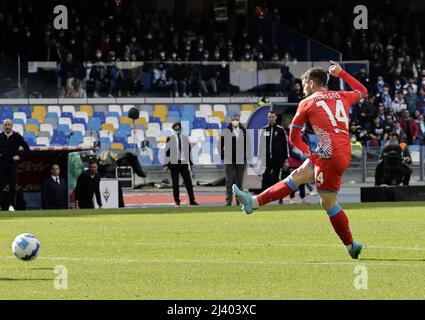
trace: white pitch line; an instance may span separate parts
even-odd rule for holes
[[[92,262],[119,263],[127,264],[130,263],[147,263],[152,264],[156,263],[171,264],[177,263],[184,264],[234,264],[268,265],[304,265],[320,266],[333,265],[345,265],[364,264],[368,266],[392,266],[415,267],[425,268],[425,263],[421,264],[412,264],[392,262],[374,262],[358,260],[356,261],[264,261],[242,260],[210,260],[188,259],[133,259],[111,258],[89,258],[67,257],[47,257],[41,256],[36,259],[43,260],[59,261]],[[0,259],[17,259],[13,256],[0,256]]]

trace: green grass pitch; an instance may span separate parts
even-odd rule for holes
[[[267,206],[249,216],[243,215],[238,208],[213,207],[109,210],[99,211],[75,211],[3,213],[0,218],[0,299],[394,299],[425,299],[425,203],[395,203],[389,204],[343,204],[349,217],[354,237],[366,245],[360,260],[351,260],[335,234],[325,213],[316,205]],[[16,234],[30,231],[40,239],[42,245],[40,257],[30,262],[22,262],[12,256],[10,245]],[[68,286],[67,290],[54,288],[54,267],[64,265],[68,271]],[[367,271],[367,289],[358,290],[354,286],[356,265],[365,266]]]

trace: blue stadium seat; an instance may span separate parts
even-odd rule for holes
[[[131,135],[131,125],[128,123],[121,123],[119,126],[119,130],[123,131],[128,132],[129,135]]]
[[[129,131],[118,129],[120,130],[115,131],[114,136],[114,137],[126,139],[127,137],[131,135],[131,131]]]
[[[167,117],[172,118],[180,118],[180,112],[178,111],[169,111],[167,115]]]
[[[36,141],[30,138],[26,138],[26,141],[29,147],[37,146]]]
[[[105,113],[100,111],[96,112],[94,112],[93,117],[95,118],[99,118],[102,124],[103,123],[104,123],[106,118]]]
[[[38,119],[34,118],[29,118],[31,119],[27,119],[27,124],[34,124],[38,126],[38,127],[40,126],[39,121]]]
[[[195,118],[193,121],[193,129],[197,129],[200,128],[205,129],[207,125],[205,118]]]
[[[87,130],[92,131],[100,131],[102,123],[100,118],[96,117],[92,117],[91,119],[90,117],[87,126]]]
[[[127,144],[127,139],[124,137],[114,136],[113,141],[115,143],[122,143],[123,145]]]
[[[161,119],[156,117],[150,116],[149,117],[149,123],[160,123],[161,125]]]
[[[25,113],[27,118],[31,118],[32,114],[32,110],[31,106],[25,105],[21,105],[23,106],[20,106],[18,110],[20,111],[18,112],[23,112]]]
[[[219,124],[215,123],[208,123],[206,127],[206,129],[220,129],[220,128]]]
[[[56,121],[57,123],[59,118],[59,117],[57,113],[52,112],[48,112],[46,115],[46,119],[55,119]]]
[[[30,139],[34,140],[34,143],[36,139],[36,135],[35,132],[31,131],[25,131],[23,134],[24,139],[26,140]]]
[[[168,114],[170,114],[170,112],[175,112],[180,113],[180,105],[169,105],[168,108]]]
[[[241,110],[241,109],[239,105],[228,105],[227,108],[227,116],[232,116],[234,114],[239,114],[240,116]]]
[[[62,112],[61,115],[62,118],[71,118],[69,119],[73,120],[73,114],[70,112]]]
[[[87,129],[87,125],[85,119],[81,118],[73,118],[72,121],[73,124],[82,124],[86,127],[84,128]]]
[[[69,125],[61,124],[59,125],[58,126],[57,131],[62,132],[65,136],[69,136],[71,133],[71,131],[69,127],[67,126]]]
[[[99,141],[101,145],[101,150],[108,149],[111,147],[111,143],[109,138],[105,137],[101,137],[99,140]]]
[[[120,116],[118,112],[108,112],[107,115],[107,117],[113,117],[120,118]]]
[[[53,135],[51,139],[51,141],[50,145],[53,146],[66,146],[67,144],[67,137],[63,135]]]
[[[25,128],[25,123],[23,119],[13,119],[13,123],[16,124],[20,124],[24,126]]]

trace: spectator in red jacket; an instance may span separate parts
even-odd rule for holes
[[[406,135],[407,144],[409,145],[414,144],[419,132],[419,128],[416,122],[410,115],[410,114],[409,110],[404,110],[402,114],[403,115],[400,119],[400,123],[401,127]]]

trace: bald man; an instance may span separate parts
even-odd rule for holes
[[[22,157],[29,151],[29,147],[22,136],[18,133],[13,131],[13,122],[9,119],[3,120],[3,130],[0,134],[0,191],[3,190],[7,180],[9,183],[9,198],[8,203],[9,207],[9,211],[15,211],[17,182],[17,166]],[[2,191],[0,195],[4,195]]]

